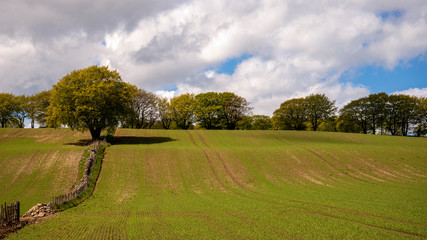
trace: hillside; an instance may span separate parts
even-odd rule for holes
[[[104,239],[108,238],[119,239],[291,239],[335,238],[400,239],[427,237],[427,183],[427,139],[320,132],[268,131],[192,131],[136,130],[119,129],[116,133],[115,142],[107,150],[98,184],[92,197],[79,206],[65,211],[39,224],[31,225],[11,236],[10,239]],[[71,147],[59,143],[55,146]],[[73,150],[81,149],[72,145]]]
[[[85,147],[80,145],[79,140],[89,137],[88,135],[66,129],[0,129],[0,200],[2,203],[6,202],[21,201],[21,214],[25,213],[27,210],[37,203],[44,202],[48,202],[52,196],[66,193],[75,181],[77,177],[78,165]]]

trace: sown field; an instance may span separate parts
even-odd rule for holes
[[[66,129],[0,129],[0,203],[8,202],[21,201],[21,215],[38,203],[47,202],[54,196],[66,193],[71,188],[77,177],[78,165],[85,147],[79,145],[79,140],[90,137],[88,135]]]
[[[118,129],[114,144],[107,149],[98,184],[93,195],[80,206],[67,210],[41,223],[28,226],[11,236],[10,239],[344,239],[408,239],[427,238],[427,138],[398,137],[335,133],[279,131],[193,131],[137,130]]]

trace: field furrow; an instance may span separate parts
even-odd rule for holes
[[[427,176],[425,172],[427,161],[427,139],[361,135],[355,134],[285,131],[214,131],[194,130],[182,131],[117,129],[114,142],[107,149],[98,183],[92,196],[79,206],[65,211],[38,224],[27,226],[9,239],[418,239],[427,238],[427,207],[425,203],[427,196]],[[31,150],[24,156],[36,158],[33,162],[15,155],[19,166],[14,167],[21,174],[12,183],[23,187],[15,191],[0,178],[0,182],[8,191],[0,190],[0,195],[22,195],[30,185],[31,179],[39,182],[48,180],[40,173],[43,168],[70,168],[71,164],[64,166],[54,159],[64,155],[65,151],[82,151],[83,147],[69,144],[72,139],[62,140],[43,132],[44,136],[37,139],[44,147]],[[20,141],[16,137],[28,137],[26,131],[14,131],[0,136],[0,144],[19,145]],[[5,164],[3,159],[14,154],[2,149],[0,153],[0,167]],[[29,165],[37,174],[24,174],[23,167]],[[73,142],[80,142],[84,140],[76,137]]]

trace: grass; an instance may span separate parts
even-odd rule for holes
[[[77,172],[79,161],[83,152],[86,147],[80,145],[79,140],[89,138],[89,135],[71,131],[67,129],[0,129],[0,202],[9,202],[21,201],[21,214],[25,213],[28,209],[40,202],[47,202],[54,196],[67,193],[77,179]]]
[[[427,173],[427,139],[318,132],[270,131],[179,131],[118,129],[112,145],[106,152],[97,186],[92,196],[81,204],[39,224],[31,225],[11,236],[10,239],[41,239],[45,238],[78,239],[158,239],[294,239],[414,239],[427,237]]]
[[[69,208],[74,207],[81,203],[91,196],[96,186],[96,183],[98,179],[101,170],[102,164],[102,158],[103,160],[105,150],[107,146],[105,145],[100,145],[99,148],[95,163],[93,167],[93,169],[89,182],[85,191],[84,191],[78,196],[74,199],[63,203],[59,205],[55,203],[55,210],[59,211],[63,211]],[[81,166],[82,164],[79,163],[79,172],[78,176],[81,178],[85,169],[85,166],[83,165],[83,170],[81,170]],[[89,155],[88,151],[85,151],[85,154],[83,154],[83,157],[87,157],[84,159],[87,159]]]

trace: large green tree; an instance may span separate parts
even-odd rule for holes
[[[195,99],[194,94],[187,93],[181,95],[177,97],[172,98],[170,102],[171,108],[172,110],[173,120],[176,124],[178,129],[189,129],[192,124],[193,124],[195,120],[194,115],[194,111]]]
[[[272,129],[273,125],[272,126],[272,121],[270,117],[265,115],[255,115],[251,117],[252,119],[252,129],[255,130],[265,130]]]
[[[418,114],[418,123],[415,129],[415,134],[416,132],[417,136],[423,136],[427,134],[427,97],[420,97],[418,101],[419,101],[419,105],[417,109]]]
[[[105,67],[92,66],[87,68],[79,70],[75,70],[62,78],[53,88],[51,98],[51,103],[48,109],[48,119],[49,125],[57,127],[61,124],[67,125],[69,128],[82,131],[89,130],[93,140],[99,139],[102,130],[111,127],[116,127],[120,119],[128,114],[131,109],[132,100],[136,92],[136,87],[124,82],[117,71],[112,71]]]
[[[158,97],[153,93],[147,91],[143,89],[139,89],[133,99],[132,104],[133,110],[126,119],[123,125],[127,127],[135,128],[139,129],[144,128],[151,128],[155,124],[159,117],[158,110]]]
[[[38,93],[33,96],[35,104],[36,110],[36,115],[35,120],[39,123],[40,127],[45,127],[48,125],[47,122],[48,107],[50,106],[50,99],[52,91],[53,90],[48,90]]]
[[[246,99],[233,93],[229,92],[224,92],[219,94],[220,96],[220,104],[222,108],[221,112],[220,117],[222,121],[223,125],[226,129],[233,130],[236,128],[237,122],[241,120],[244,116],[250,113],[251,109]]]
[[[380,127],[380,131],[382,135],[383,133],[383,129],[386,115],[385,110],[386,112],[386,105],[388,101],[388,96],[386,93],[382,92],[383,93],[371,94],[367,97],[365,102],[367,106],[368,111],[367,111],[370,127],[370,128],[375,136],[376,132],[377,127]]]
[[[162,127],[165,129],[169,129],[171,126],[171,125],[173,118],[173,111],[170,103],[168,99],[159,97],[157,101],[158,103],[158,110],[159,118],[161,122]]]
[[[25,126],[24,122],[28,115],[29,109],[30,107],[29,102],[29,98],[24,95],[19,95],[14,98],[14,106],[15,104],[13,116],[14,125],[19,128],[24,128]]]
[[[331,101],[325,94],[312,94],[305,98],[305,100],[307,103],[307,117],[312,126],[313,130],[316,131],[322,122],[323,122],[333,117],[337,109],[335,106],[335,101]]]
[[[9,93],[0,93],[0,123],[2,128],[6,128],[12,119],[16,106],[15,101],[15,97],[13,94]]]
[[[364,134],[368,133],[370,117],[369,114],[368,100],[367,97],[366,97],[355,100],[351,101],[351,102],[343,107],[340,111],[340,118],[346,122],[347,122],[346,125],[350,125],[354,124],[360,127],[360,128]]]
[[[308,106],[307,101],[303,98],[295,98],[286,101],[281,104],[279,109],[275,110],[273,118],[273,121],[275,129],[281,129],[302,130],[306,130],[306,123],[308,119]]]
[[[208,129],[212,129],[221,128],[221,117],[223,112],[223,108],[221,104],[221,95],[216,92],[208,92],[206,93],[202,93],[195,96],[195,100],[194,111],[196,118],[196,120],[200,122],[200,125],[204,128]]]

